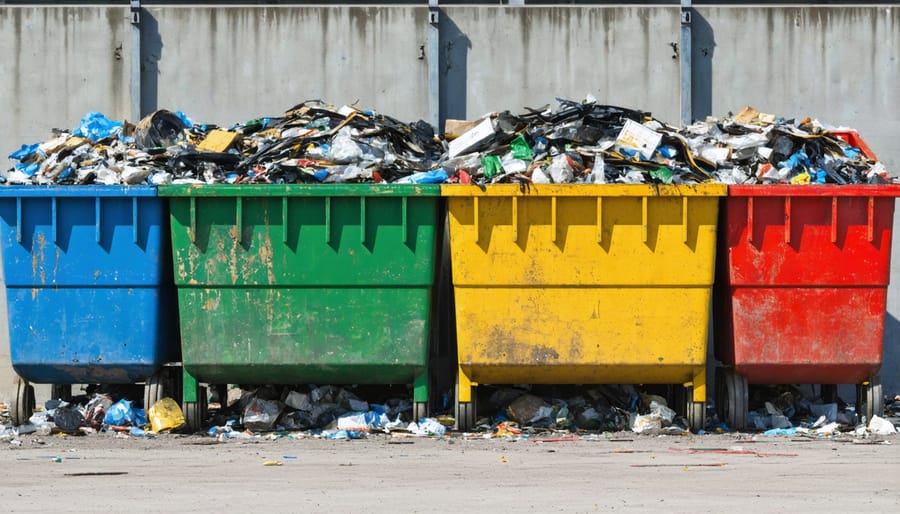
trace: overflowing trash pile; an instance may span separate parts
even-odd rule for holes
[[[337,109],[317,101],[308,101],[294,107],[279,117],[257,119],[225,128],[192,122],[183,113],[164,110],[154,112],[135,125],[109,119],[99,113],[89,113],[74,130],[54,130],[54,137],[44,143],[25,145],[8,157],[19,162],[2,176],[8,184],[109,184],[226,183],[441,182],[446,180],[438,165],[444,146],[425,121],[408,124],[387,116],[346,106]]]
[[[789,183],[796,184],[823,183],[846,184],[886,183],[890,180],[883,166],[841,137],[844,132],[824,125],[814,120],[787,120],[746,108],[734,117],[712,118],[680,129],[655,119],[649,113],[599,104],[592,97],[582,102],[559,100],[559,106],[530,109],[525,114],[494,113],[476,122],[448,121],[445,131],[450,140],[448,154],[442,166],[454,182],[483,184],[511,182],[526,183],[649,183],[666,184],[716,182],[728,184]]]
[[[155,111],[135,125],[109,119],[98,113],[89,113],[73,130],[54,130],[50,141],[23,146],[8,157],[19,162],[0,176],[0,182],[11,184],[321,183],[525,183],[645,183],[668,184],[716,182],[728,184],[872,184],[892,181],[884,167],[851,137],[852,131],[831,127],[810,119],[784,119],[747,107],[734,116],[711,118],[680,129],[654,118],[648,112],[600,104],[593,96],[579,102],[559,99],[556,107],[526,108],[525,113],[495,112],[473,121],[447,120],[443,139],[425,122],[405,123],[385,115],[348,106],[337,108],[319,101],[307,101],[276,117],[256,119],[226,127],[194,123],[181,112]]]

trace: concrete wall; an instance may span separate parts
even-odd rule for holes
[[[896,7],[807,7],[758,8],[718,7],[697,8],[694,20],[694,117],[736,111],[748,103],[761,111],[799,118],[809,116],[834,124],[844,124],[858,129],[875,153],[894,169],[900,170],[900,68],[900,10]]]
[[[144,18],[143,86],[142,107],[146,113],[161,108],[182,109],[195,119],[222,124],[229,124],[265,115],[278,115],[307,98],[340,103],[359,101],[361,106],[375,109],[401,119],[415,120],[427,115],[427,62],[420,58],[420,49],[425,43],[427,8],[367,7],[269,7],[247,8],[172,7],[147,9]]]
[[[354,102],[408,121],[428,117],[427,9],[423,6],[374,6],[156,7],[144,9],[142,36],[142,109],[145,113],[159,108],[182,109],[195,120],[224,124],[282,112],[302,100],[317,98],[337,103]],[[579,99],[591,93],[603,102],[648,110],[659,118],[676,124],[680,117],[679,51],[671,45],[679,40],[680,14],[675,6],[526,7],[456,6],[442,9],[440,25],[441,118],[472,118],[489,111],[541,106],[559,97]],[[858,128],[876,153],[889,166],[900,170],[900,82],[898,9],[887,6],[731,7],[701,6],[694,13],[694,115],[723,114],[749,104],[761,110],[787,116],[809,116]],[[72,127],[87,111],[99,110],[114,118],[129,118],[130,29],[127,9],[118,7],[0,7],[0,152],[6,155],[23,144],[46,139],[52,127]],[[886,391],[900,391],[900,352],[894,344],[900,334],[900,293],[893,285],[889,291],[884,378]],[[0,400],[11,397],[4,311],[0,316]],[[896,284],[900,270],[891,270]]]

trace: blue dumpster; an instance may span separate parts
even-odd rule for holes
[[[11,361],[19,377],[16,398],[10,409],[14,424],[26,422],[33,409],[33,390],[28,382],[58,384],[118,384],[146,382],[145,404],[160,398],[166,391],[160,373],[166,363],[178,360],[180,350],[169,246],[168,211],[166,200],[158,197],[154,186],[6,186],[0,188],[0,232],[7,299]]]

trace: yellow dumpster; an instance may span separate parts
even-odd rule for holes
[[[680,408],[695,429],[702,427],[705,409],[707,339],[714,268],[719,197],[727,195],[726,185],[531,185],[497,184],[482,188],[466,185],[444,185],[441,192],[448,202],[453,284],[456,304],[458,359],[456,411],[459,430],[470,430],[475,420],[474,390],[476,384],[684,384],[686,393]]]

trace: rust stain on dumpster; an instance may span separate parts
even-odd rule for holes
[[[236,284],[238,279],[238,258],[237,254],[238,240],[240,233],[239,227],[233,226],[228,230],[233,242],[230,249],[230,261],[228,265],[229,271],[231,276],[232,284]]]
[[[496,326],[485,341],[482,352],[486,359],[493,362],[539,364],[558,363],[560,354],[553,347],[544,345],[527,345],[517,341],[510,333]]]
[[[264,225],[265,227],[263,243],[260,248],[259,255],[266,270],[268,284],[273,285],[275,282],[275,276],[273,268],[273,252],[270,229],[268,210],[266,210],[264,214]]]
[[[33,282],[40,276],[40,282],[42,286],[45,285],[45,275],[41,266],[44,262],[45,258],[44,252],[46,243],[45,236],[39,232],[32,243],[32,270]]]

